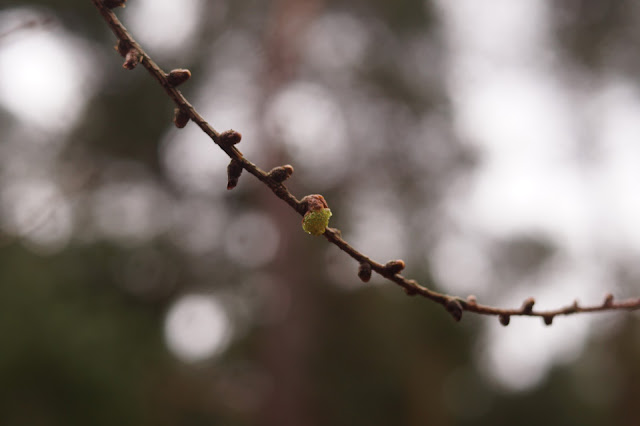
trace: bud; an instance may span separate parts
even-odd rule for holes
[[[302,224],[303,230],[309,234],[318,236],[323,234],[328,226],[329,220],[332,215],[327,203],[323,196],[319,194],[312,194],[304,197],[300,202],[298,206],[298,211],[305,212]]]
[[[505,314],[500,314],[499,316],[499,320],[502,325],[504,326],[508,326],[510,322],[510,316]]]
[[[323,208],[320,210],[312,211],[308,211],[304,216],[302,224],[303,230],[309,234],[316,236],[323,235],[328,225],[330,217],[332,216],[331,210],[328,208]]]
[[[543,318],[544,323],[548,326],[552,325],[552,324],[554,317],[553,315],[544,315]]]
[[[128,70],[133,70],[138,64],[140,62],[141,56],[140,52],[136,49],[134,48],[130,48],[127,52],[125,56],[125,61],[123,64],[123,68],[127,69]]]
[[[191,72],[187,69],[174,69],[166,76],[169,84],[173,87],[175,87],[187,81],[191,76]]]
[[[291,176],[294,171],[293,167],[290,165],[286,165],[273,168],[268,174],[270,178],[279,183],[283,182]]]
[[[227,168],[228,182],[227,189],[230,190],[236,187],[243,170],[242,164],[236,159],[232,159]]]
[[[529,298],[524,301],[521,309],[524,314],[529,314],[533,311],[533,307],[535,303],[535,299],[531,298]]]
[[[131,48],[131,44],[126,40],[122,39],[120,39],[116,45],[114,47],[117,52],[121,54],[124,58]]]
[[[314,211],[329,207],[326,201],[322,195],[318,194],[312,194],[304,197],[300,202],[299,206],[304,212],[309,211]]]
[[[234,130],[229,130],[222,132],[219,136],[219,144],[222,146],[231,146],[236,144],[240,142],[242,137],[240,133]]]
[[[405,293],[409,296],[413,296],[417,294],[418,292],[419,287],[418,283],[414,280],[408,280],[409,286],[405,287],[404,288]]]
[[[614,300],[614,298],[613,294],[609,293],[608,292],[605,296],[604,303],[603,301],[603,306],[607,307],[612,305]]]
[[[175,108],[174,113],[174,124],[175,124],[177,128],[184,128],[187,124],[188,123],[190,118],[188,114],[183,110],[180,108]]]
[[[447,303],[445,307],[448,312],[453,316],[454,320],[458,322],[461,320],[462,316],[463,310],[462,306],[459,301],[454,298],[451,298]]]
[[[405,264],[403,260],[393,260],[388,262],[387,262],[384,267],[390,274],[394,275],[399,273],[405,268]]]
[[[372,273],[372,269],[370,264],[366,262],[363,262],[359,264],[358,277],[364,282],[369,282],[371,278]]]

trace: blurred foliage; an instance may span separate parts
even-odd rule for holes
[[[407,297],[390,284],[344,289],[344,282],[357,281],[353,261],[341,284],[325,270],[326,244],[303,234],[297,217],[276,202],[266,190],[243,176],[244,190],[213,200],[226,206],[232,217],[248,210],[267,211],[277,218],[283,247],[274,263],[257,270],[232,263],[220,250],[200,255],[182,251],[168,236],[122,244],[105,239],[87,243],[82,228],[65,250],[49,255],[32,250],[28,242],[8,236],[0,248],[0,425],[275,425],[298,424],[337,425],[442,425],[637,424],[636,398],[640,381],[638,323],[632,318],[605,338],[596,336],[576,362],[556,367],[537,389],[515,394],[500,390],[472,364],[481,322],[476,318],[455,325],[447,313],[425,301]],[[114,40],[90,2],[57,0],[3,3],[2,9],[33,7],[55,14],[66,30],[95,43],[106,53],[100,92],[91,100],[78,126],[70,133],[61,161],[68,165],[81,160],[101,169],[119,161],[131,162],[153,175],[154,182],[181,200],[189,197],[174,187],[160,162],[160,142],[169,129],[173,106],[144,71],[122,72],[119,57],[111,51]],[[408,86],[397,65],[403,51],[397,51],[414,32],[436,32],[439,26],[431,5],[421,0],[385,1],[333,0],[322,6],[329,10],[366,15],[377,40],[396,33],[395,42],[380,43],[364,64],[357,64],[358,79],[382,97],[404,105],[409,115],[431,110],[448,111],[440,75],[423,92]],[[185,365],[169,353],[162,337],[166,311],[176,296],[191,292],[224,292],[249,299],[263,297],[246,318],[236,319],[239,332],[225,352],[212,359]],[[571,1],[558,7],[557,36],[569,55],[584,67],[604,67],[611,42],[635,46],[634,17],[627,12],[633,2]],[[357,158],[366,158],[366,168],[380,173],[366,178],[389,180],[389,187],[409,201],[420,196],[416,172],[429,177],[430,198],[419,203],[433,209],[450,176],[473,166],[473,156],[453,140],[442,161],[425,171],[423,163],[399,157],[394,146],[384,148],[374,157],[366,157],[361,144],[353,167],[340,182],[323,191],[334,213],[363,177]],[[241,29],[265,40],[266,18],[279,2],[228,1],[227,20],[223,25],[204,28],[195,49],[187,54],[190,69],[209,69],[208,49],[227,28]],[[504,243],[504,262],[519,271],[538,268],[555,248],[546,243],[524,239]],[[435,287],[422,255],[407,251],[411,277]],[[286,320],[267,321],[269,300],[282,294],[293,305]],[[130,261],[151,284],[147,291],[131,291],[122,275]],[[394,144],[408,143],[401,128],[391,126],[382,138]],[[267,159],[283,156],[275,141],[264,141]],[[354,225],[337,213],[331,220],[347,233]],[[148,253],[154,253],[153,265],[163,265],[161,276],[144,262]],[[292,184],[298,196],[316,189],[298,182]],[[260,285],[262,273],[273,278],[273,288]],[[0,111],[0,127],[9,128],[7,116]],[[406,207],[402,217],[411,219],[411,206]]]

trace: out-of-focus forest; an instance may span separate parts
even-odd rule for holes
[[[456,324],[441,306],[413,297],[378,277],[365,284],[357,278],[357,264],[333,245],[303,232],[298,215],[249,174],[243,175],[236,189],[226,191],[228,157],[192,123],[179,130],[172,123],[174,105],[144,69],[124,70],[114,37],[89,0],[4,0],[0,6],[0,425],[263,425],[639,425],[640,331],[637,314],[625,312],[559,317],[547,328],[539,318],[516,318],[505,328],[496,319],[467,314]],[[621,298],[640,295],[638,256],[640,252],[640,84],[640,4],[634,1],[386,0],[131,0],[116,12],[136,40],[163,69],[190,68],[194,77],[180,89],[216,130],[237,129],[244,137],[238,148],[263,170],[289,163],[296,169],[286,186],[298,197],[321,192],[334,212],[331,222],[353,246],[380,262],[402,258],[408,265],[403,274],[433,289],[503,307],[516,307],[529,295],[547,310],[579,301],[597,304],[608,291]]]

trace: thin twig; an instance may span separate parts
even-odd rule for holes
[[[474,296],[470,296],[465,299],[433,291],[399,274],[404,267],[404,261],[391,261],[386,264],[378,263],[354,248],[342,238],[339,230],[332,228],[325,228],[324,237],[361,264],[369,265],[372,270],[403,288],[408,295],[420,295],[443,306],[456,320],[460,320],[464,311],[485,315],[497,316],[503,325],[508,325],[511,316],[522,316],[541,317],[547,325],[551,324],[555,316],[582,313],[621,310],[640,310],[640,297],[615,302],[611,294],[607,294],[600,305],[580,306],[577,301],[570,305],[553,310],[532,310],[535,302],[533,298],[526,299],[520,308],[507,309],[478,304]],[[245,158],[235,146],[224,141],[224,133],[220,133],[207,123],[204,119],[168,79],[168,75],[153,61],[133,38],[111,10],[103,4],[103,0],[91,0],[119,41],[119,46],[125,46],[119,52],[126,57],[125,67],[133,68],[139,61],[158,82],[177,106],[177,112],[195,123],[230,157],[233,164],[240,166],[270,188],[273,193],[302,216],[307,212],[307,203],[300,201],[282,184],[282,180],[262,170],[253,163]]]

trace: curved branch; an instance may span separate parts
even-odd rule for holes
[[[219,133],[205,120],[176,88],[175,75],[184,75],[186,70],[178,70],[167,74],[153,61],[133,38],[110,8],[123,5],[126,0],[91,0],[94,4],[118,40],[117,50],[125,57],[124,67],[132,70],[139,62],[154,77],[177,106],[175,122],[178,127],[183,127],[189,119],[200,127],[231,159],[229,171],[231,185],[232,168],[236,181],[243,169],[253,175],[270,189],[274,194],[285,202],[302,216],[309,210],[306,200],[299,201],[283,184],[282,174],[275,172],[288,168],[288,177],[293,169],[288,165],[266,172],[244,157],[233,144],[239,142],[240,134],[233,131]],[[546,325],[551,325],[555,316],[583,313],[622,310],[640,310],[640,297],[616,302],[611,294],[607,294],[600,305],[582,306],[576,301],[570,305],[553,310],[533,310],[535,302],[533,298],[526,299],[520,308],[512,309],[500,308],[479,304],[474,296],[470,296],[465,299],[437,292],[399,274],[404,268],[404,262],[400,260],[388,262],[384,264],[378,263],[354,248],[341,237],[340,231],[334,228],[326,228],[324,234],[325,238],[357,261],[368,270],[372,270],[403,288],[408,295],[420,295],[443,306],[453,317],[456,321],[460,320],[464,311],[485,315],[497,316],[502,325],[508,325],[512,316],[541,317]],[[359,274],[364,281],[368,281],[371,271],[367,274]],[[231,143],[227,141],[231,138],[236,140]]]

